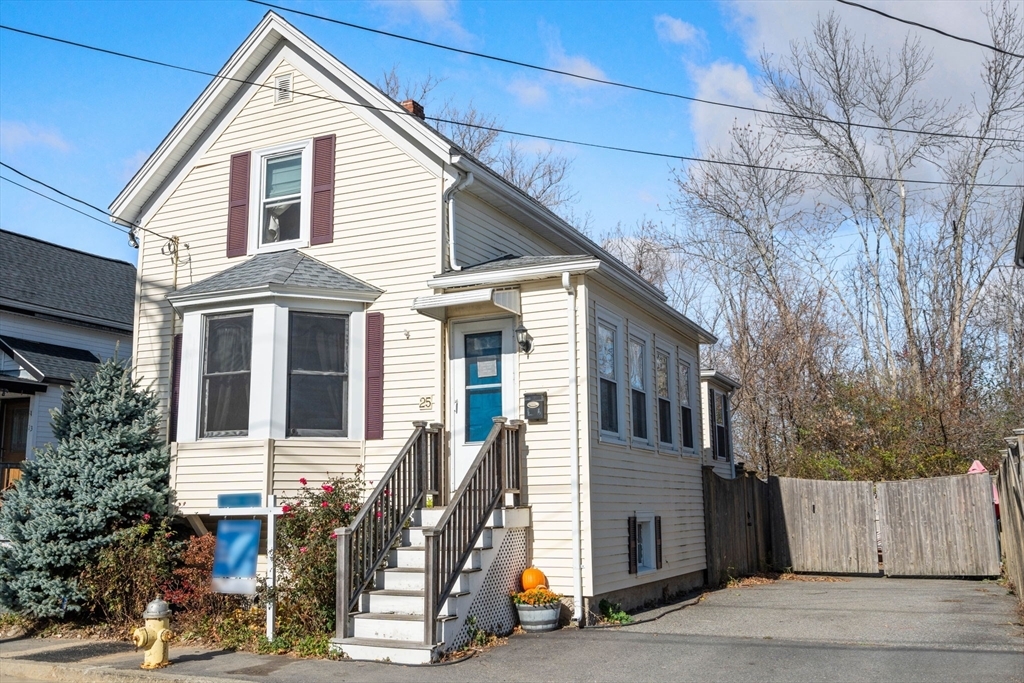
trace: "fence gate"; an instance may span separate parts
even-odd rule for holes
[[[996,530],[991,477],[986,474],[969,474],[925,479],[877,483],[877,496],[885,574],[891,576],[993,576],[1000,574],[1000,559]]]
[[[775,566],[801,572],[879,574],[872,482],[809,480],[771,477],[769,490],[773,559]]]

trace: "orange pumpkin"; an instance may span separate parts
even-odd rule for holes
[[[539,586],[547,587],[547,581],[546,577],[542,571],[534,567],[529,567],[522,573],[521,580],[523,589],[528,591]]]

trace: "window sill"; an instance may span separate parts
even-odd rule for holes
[[[300,239],[285,241],[259,245],[252,253],[253,255],[263,253],[269,253],[294,249],[301,249],[309,246],[308,241]]]
[[[631,448],[645,451],[653,452],[652,453],[656,452],[656,448],[648,442],[638,441],[632,441],[628,444]]]
[[[601,433],[599,436],[599,442],[611,445],[624,446],[629,446],[628,442],[619,436],[608,433]]]
[[[638,567],[637,573],[636,575],[637,577],[649,575],[657,572],[658,570],[652,567]]]

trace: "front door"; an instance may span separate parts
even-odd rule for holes
[[[510,319],[452,324],[451,347],[451,365],[452,389],[449,402],[450,422],[452,433],[452,490],[457,489],[491,430],[494,417],[503,416],[514,419],[516,407],[514,382],[516,354],[513,329],[514,321]]]
[[[30,411],[29,398],[7,400],[0,402],[0,491],[9,487],[21,476],[20,466],[26,457],[28,428]]]

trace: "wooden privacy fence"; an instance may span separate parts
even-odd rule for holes
[[[708,583],[714,585],[726,581],[731,577],[742,576],[769,569],[770,536],[767,509],[767,484],[750,474],[731,480],[722,478],[709,466],[704,466],[702,472],[705,495],[705,518]]]
[[[771,477],[770,507],[774,561],[776,566],[798,572],[812,572],[866,574],[878,574],[878,561],[872,482],[826,481]]]
[[[1001,461],[997,477],[997,485],[999,496],[999,502],[1002,550],[1004,554],[1006,573],[1013,585],[1019,602],[1024,606],[1024,429],[1016,431],[1016,436],[1007,439],[1008,448]]]
[[[991,480],[985,473],[883,483],[809,480],[771,477],[767,484],[749,475],[732,480],[723,479],[707,468],[703,469],[708,582],[714,585],[730,577],[753,573],[769,567],[805,572],[880,575],[879,551],[886,576],[995,576],[1000,570]],[[1003,515],[1017,514],[1010,526],[1004,522],[1004,548],[1014,543],[1018,572],[1024,572],[1024,561],[1020,456],[1018,450],[1015,475],[1008,470],[1003,480],[1016,507]],[[1017,574],[1018,587],[1024,583],[1024,575]]]
[[[878,513],[885,572],[887,576],[992,576],[1000,574],[1000,563],[991,478],[987,473],[973,474],[881,483],[877,484]]]

